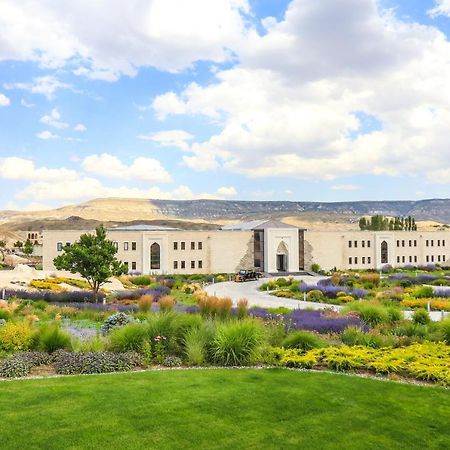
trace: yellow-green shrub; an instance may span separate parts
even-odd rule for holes
[[[8,322],[0,328],[0,348],[3,350],[8,352],[21,351],[29,349],[33,343],[34,329],[29,323],[23,321],[18,323]]]
[[[414,309],[417,308],[426,308],[429,301],[431,309],[439,311],[443,310],[446,311],[450,311],[450,301],[443,299],[436,298],[434,299],[406,299],[402,300],[400,304],[405,307]]]

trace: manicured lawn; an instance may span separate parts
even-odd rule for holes
[[[450,449],[450,391],[439,388],[420,387],[323,373],[308,373],[275,369],[245,370],[199,370],[134,373],[5,382],[0,382],[0,448],[5,449],[173,449],[300,449]]]

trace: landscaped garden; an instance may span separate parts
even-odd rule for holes
[[[215,370],[176,370],[13,381],[0,385],[1,430],[1,448],[6,449],[77,449],[98,448],[121,449],[179,449],[186,448],[209,449],[391,449],[446,449],[450,447],[449,421],[450,417],[450,392],[446,389],[406,385],[334,374],[302,372],[276,369],[250,369],[234,370],[219,369]]]

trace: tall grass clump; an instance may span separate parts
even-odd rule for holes
[[[343,313],[354,312],[358,313],[360,317],[364,322],[373,327],[382,323],[386,323],[391,321],[389,313],[387,308],[380,304],[373,303],[360,301],[358,302],[352,303],[343,308]]]
[[[196,366],[204,364],[208,359],[211,349],[211,345],[213,341],[215,333],[215,327],[213,322],[209,321],[204,321],[200,327],[192,328],[187,331],[184,342],[185,348],[185,355],[189,364]]]
[[[450,345],[450,318],[447,318],[440,323],[440,330],[444,341],[449,345]]]
[[[59,325],[55,324],[51,324],[49,325],[45,325],[40,328],[37,334],[37,346],[40,350],[48,353],[52,353],[55,351],[60,349],[69,350],[72,348],[70,335],[66,332],[60,329]]]
[[[119,328],[117,328],[112,331],[109,336],[109,346],[112,351],[121,352],[133,351],[140,352],[147,337],[147,331],[144,325],[140,323],[132,323]]]
[[[257,358],[260,347],[263,343],[263,335],[260,323],[254,320],[247,319],[243,321],[230,322],[226,322],[219,325],[215,338],[212,344],[212,357],[215,362],[221,365],[228,366],[237,366],[249,364]]]
[[[150,311],[151,308],[154,300],[153,296],[149,294],[144,294],[146,295],[142,295],[138,301],[138,306],[140,311],[142,312],[146,312]]]
[[[287,336],[282,343],[282,347],[287,348],[291,348],[300,349],[305,351],[310,350],[315,348],[319,348],[326,347],[327,343],[322,339],[312,333],[305,331],[295,331]]]
[[[176,303],[176,299],[172,296],[167,295],[162,297],[161,298],[158,303],[159,303],[160,309],[162,311],[172,311],[175,307]]]
[[[246,298],[242,298],[238,300],[237,305],[237,315],[238,319],[242,319],[246,317],[248,312],[248,301]]]

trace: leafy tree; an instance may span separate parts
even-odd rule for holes
[[[28,256],[30,256],[33,252],[33,243],[28,239],[27,238],[23,247],[23,252]]]
[[[23,243],[22,241],[18,241],[14,243],[14,247],[17,248],[21,249],[23,247]]]
[[[359,219],[359,226],[361,230],[367,230],[368,222],[367,224],[367,219],[364,217],[363,217]]]
[[[5,254],[6,246],[7,245],[6,240],[0,240],[0,252],[2,256],[2,260],[6,259],[5,258]]]
[[[119,276],[127,272],[126,265],[118,260],[115,256],[117,251],[114,243],[106,238],[106,230],[102,225],[96,229],[95,234],[85,234],[81,235],[79,241],[63,247],[63,253],[54,259],[54,264],[57,269],[70,271],[72,273],[79,273],[89,284],[93,291],[97,300],[99,288],[112,276]]]

